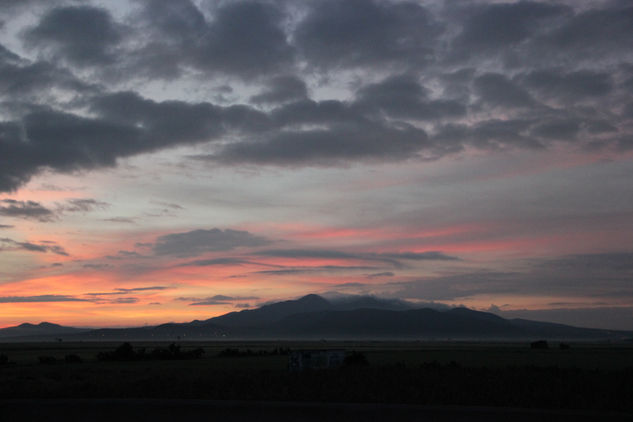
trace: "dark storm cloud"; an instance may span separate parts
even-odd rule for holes
[[[311,66],[323,69],[345,67],[398,65],[407,67],[422,65],[432,60],[435,45],[434,41],[442,28],[425,8],[415,2],[384,2],[364,0],[350,0],[346,1],[327,1],[313,2],[305,17],[298,25],[294,34],[295,44]]]
[[[307,87],[304,81],[295,76],[278,76],[268,81],[263,92],[250,98],[253,103],[281,103],[289,101],[304,99],[308,97]]]
[[[451,100],[432,100],[428,98],[428,91],[420,85],[416,78],[409,75],[399,75],[390,77],[378,83],[367,85],[361,88],[357,94],[358,98],[355,106],[373,111],[381,111],[391,117],[398,118],[425,120],[430,120],[445,117],[454,117],[463,116],[466,112],[466,107],[461,103]]]
[[[533,71],[518,78],[522,85],[533,91],[537,92],[541,97],[552,99],[558,99],[568,102],[603,96],[609,94],[613,88],[613,84],[610,76],[608,73],[585,70],[576,71],[567,73],[558,69],[546,69]]]
[[[90,169],[115,165],[118,158],[182,144],[202,142],[216,139],[227,131],[249,131],[258,130],[267,125],[267,115],[245,106],[233,106],[221,108],[208,103],[195,104],[179,101],[153,102],[130,92],[94,96],[89,101],[90,107],[101,116],[90,118],[44,108],[33,107],[18,121],[0,122],[0,155],[13,157],[0,171],[0,191],[14,190],[35,174],[46,167],[63,173],[82,169]]]
[[[15,226],[11,225],[0,224],[0,229],[5,229],[12,228]]]
[[[0,155],[13,157],[0,172],[0,190],[14,190],[43,168],[49,168],[63,172],[115,165],[117,157],[137,153],[150,146],[141,143],[141,131],[135,127],[127,126],[101,119],[89,118],[47,109],[33,110],[24,116],[20,122],[8,122],[0,125],[0,134],[9,136],[0,136]],[[10,131],[2,131],[3,127]]]
[[[633,7],[625,2],[620,4],[613,2],[578,13],[563,21],[553,29],[534,39],[532,48],[535,54],[540,53],[544,59],[556,59],[560,61],[574,59],[581,62],[588,60],[592,61],[611,55],[616,57],[623,54],[630,60],[630,45],[633,40],[633,35],[630,30],[633,25]]]
[[[255,247],[269,244],[271,241],[263,237],[257,236],[245,231],[227,229],[223,230],[214,228],[207,230],[201,229],[188,232],[170,234],[159,237],[153,246],[153,250],[156,255],[192,256],[199,255],[206,252],[231,250],[240,247]]]
[[[325,129],[282,131],[255,141],[247,141],[232,143],[220,148],[216,154],[200,158],[228,164],[253,163],[257,164],[291,166],[300,165],[338,165],[350,161],[390,161],[408,159],[427,144],[427,135],[423,130],[404,124],[397,127],[369,123],[365,125],[338,125]]]
[[[296,125],[309,124],[341,124],[345,123],[350,124],[361,124],[365,122],[364,117],[355,110],[353,110],[350,104],[340,101],[335,100],[315,101],[308,99],[298,101],[276,108],[271,112],[271,116],[275,123],[282,127],[285,126],[292,127]]]
[[[32,62],[23,59],[0,46],[0,96],[13,99],[38,97],[45,96],[51,88],[57,88],[63,90],[83,92],[88,92],[94,89],[91,85],[80,81],[69,71],[44,61]]]
[[[281,69],[287,69],[292,62],[293,51],[286,41],[286,36],[281,27],[282,13],[271,4],[251,2],[234,2],[227,3],[215,11],[213,18],[206,31],[205,36],[197,47],[194,63],[200,68],[214,70],[246,76],[256,76]]]
[[[157,148],[173,143],[206,140],[222,132],[221,109],[208,103],[193,104],[182,101],[173,101],[157,102],[144,98],[133,92],[120,92],[94,97],[90,107],[105,118],[123,125],[142,125],[146,133],[152,140]],[[149,143],[149,139],[144,140]]]
[[[551,5],[541,2],[533,2],[524,1],[513,3],[489,4],[467,3],[464,9],[454,11],[455,14],[464,19],[460,33],[452,41],[452,47],[457,60],[461,60],[465,56],[504,52],[506,48],[518,45],[551,25],[554,18],[572,14],[569,7],[557,5]]]
[[[529,107],[536,104],[528,92],[514,83],[505,76],[497,73],[487,73],[478,77],[474,81],[474,85],[475,91],[480,97],[482,101],[488,105],[495,107],[513,108],[522,107]]]
[[[48,7],[57,6],[61,4],[68,3],[77,3],[83,0],[24,0],[14,1],[8,0],[0,2],[0,12],[10,12],[27,8],[42,7]]]
[[[534,120],[520,119],[508,119],[506,120],[494,119],[482,121],[472,125],[456,124],[449,124],[438,127],[438,130],[433,137],[434,142],[439,143],[443,143],[455,149],[461,149],[465,145],[470,145],[482,149],[495,150],[509,148],[542,148],[545,146],[541,141],[530,135],[529,130],[536,122]]]
[[[65,295],[39,295],[37,296],[8,296],[0,297],[0,303],[30,303],[53,302],[83,302],[87,300]]]
[[[51,2],[42,3],[35,22],[15,34],[28,60],[0,45],[0,106],[5,113],[0,123],[0,157],[13,157],[0,168],[0,191],[14,191],[39,172],[47,169],[64,173],[116,165],[118,159],[180,145],[216,142],[196,158],[209,160],[214,165],[344,166],[356,162],[383,162],[411,159],[433,160],[471,148],[491,151],[512,148],[546,148],[562,140],[587,148],[631,148],[631,126],[625,122],[633,116],[628,93],[633,85],[632,44],[633,8],[622,2],[604,2],[590,7],[532,2],[503,3],[461,2],[426,8],[414,2],[344,1],[316,1],[307,3],[242,1],[222,3],[156,0],[135,2],[133,12],[119,20],[120,13],[86,5],[64,6]],[[181,80],[203,81],[211,86],[229,86],[237,98],[248,97],[251,104],[231,104],[225,107],[209,102],[156,101],[127,88],[156,79]],[[348,98],[327,99],[328,81],[348,84]],[[309,81],[317,100],[310,98],[305,81]],[[11,13],[22,13],[27,9],[11,8]],[[231,86],[237,77],[241,85]]]
[[[115,48],[123,37],[124,29],[114,21],[107,10],[88,6],[76,6],[74,7],[62,7],[52,9],[44,15],[36,26],[26,32],[24,36],[29,46],[36,47],[48,52],[52,57],[62,57],[72,64],[83,66],[95,66],[109,63],[115,60]]]
[[[21,201],[10,199],[0,200],[0,215],[10,217],[29,219],[37,220],[43,222],[48,222],[55,219],[55,213],[37,202],[31,201]]]
[[[271,3],[253,2],[228,2],[211,10],[212,18],[208,22],[202,12],[190,1],[154,1],[146,2],[146,6],[140,14],[140,18],[154,36],[151,41],[141,49],[133,68],[156,76],[169,78],[179,75],[183,68],[191,68],[208,73],[222,73],[245,78],[251,78],[287,69],[293,65],[294,50],[287,42],[287,36],[282,28],[283,12]]]
[[[556,119],[537,124],[531,129],[530,134],[542,138],[564,140],[569,141],[573,141],[576,137],[581,127],[581,121],[574,119]]]

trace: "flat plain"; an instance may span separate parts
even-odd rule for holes
[[[568,349],[560,349],[558,343],[551,343],[548,349],[531,349],[529,343],[454,342],[314,341],[243,341],[217,342],[178,342],[183,353],[200,348],[205,352],[199,359],[107,361],[97,359],[98,354],[115,350],[121,343],[80,342],[32,343],[0,343],[0,353],[7,356],[9,362],[0,366],[0,395],[5,400],[62,399],[201,400],[282,403],[353,403],[420,406],[479,406],[496,408],[541,409],[592,412],[616,412],[633,413],[633,343],[571,343]],[[359,352],[366,357],[367,363],[332,369],[294,373],[287,370],[288,349],[341,349]],[[131,342],[135,351],[169,348],[170,343]],[[80,362],[67,362],[67,355],[79,356]]]

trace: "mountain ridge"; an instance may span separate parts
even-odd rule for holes
[[[315,293],[297,299],[266,304],[258,308],[229,313],[212,318],[181,323],[166,323],[153,326],[121,328],[82,329],[45,322],[38,324],[23,323],[18,326],[0,329],[0,339],[50,340],[62,336],[70,340],[178,340],[231,339],[417,339],[578,339],[593,340],[622,339],[633,336],[633,332],[627,331],[595,329],[520,319],[506,319],[494,314],[460,307],[443,310],[410,306],[405,302],[367,296],[353,297],[340,301],[329,301]]]

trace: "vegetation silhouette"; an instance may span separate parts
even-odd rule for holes
[[[236,348],[227,348],[221,351],[217,355],[217,357],[226,358],[238,357],[269,356],[288,355],[292,349],[288,348],[278,347],[280,348],[275,348],[269,351],[267,350],[258,350],[254,351],[249,348],[243,351]]]
[[[549,347],[548,342],[544,340],[537,340],[539,341],[535,341],[530,344],[531,349],[548,349]]]
[[[366,356],[361,352],[356,351],[352,351],[352,352],[346,355],[343,361],[343,367],[363,367],[370,366]]]
[[[79,356],[75,354],[67,354],[64,359],[66,363],[72,363],[70,364],[77,363],[82,363],[83,361],[83,359]]]
[[[57,357],[53,365],[32,365],[30,350],[22,359],[12,351],[11,356],[19,362],[1,368],[3,381],[0,385],[0,398],[124,398],[128,397],[151,398],[317,402],[397,403],[401,404],[493,406],[569,409],[617,410],[633,412],[633,367],[628,356],[630,346],[616,354],[609,348],[590,349],[585,353],[581,345],[569,351],[550,350],[546,353],[533,353],[525,343],[522,348],[512,348],[505,354],[514,356],[518,350],[523,350],[526,356],[546,356],[549,362],[556,362],[555,355],[579,362],[580,354],[603,350],[604,359],[626,358],[616,366],[596,367],[591,363],[583,367],[534,364],[498,364],[498,355],[492,354],[488,366],[475,366],[467,361],[452,362],[434,358],[427,361],[399,360],[403,355],[384,351],[369,343],[368,348],[349,354],[348,364],[337,368],[292,372],[283,365],[285,348],[271,346],[260,355],[255,344],[250,350],[227,346],[224,358],[217,355],[223,346],[207,345],[208,350],[217,350],[211,355],[197,361],[189,358],[195,355],[202,357],[202,353],[173,343],[149,351],[124,343],[100,355],[103,361],[95,361],[82,364],[64,364],[66,359]],[[68,349],[67,355],[83,355],[95,345],[82,345],[83,349]],[[40,351],[43,358],[55,358]],[[168,365],[162,364],[165,359],[174,361]],[[51,354],[58,350],[58,346],[52,346]],[[398,358],[389,362],[388,356]]]
[[[38,359],[39,363],[44,364],[51,365],[49,364],[54,364],[58,361],[57,360],[55,357],[51,356],[39,356]]]
[[[187,351],[182,351],[180,345],[172,343],[166,348],[155,348],[149,353],[143,348],[135,350],[130,343],[126,342],[118,346],[114,351],[106,352],[101,352],[97,354],[97,360],[102,361],[130,361],[153,360],[176,360],[199,359],[205,354],[204,349],[198,348]]]

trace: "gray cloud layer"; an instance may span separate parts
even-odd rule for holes
[[[49,252],[58,255],[65,256],[69,256],[65,249],[61,246],[49,241],[44,241],[39,243],[27,242],[20,242],[7,238],[0,238],[0,251],[10,251],[21,250],[31,252],[37,252],[44,253]]]
[[[53,220],[55,216],[54,212],[41,205],[40,203],[32,201],[20,201],[9,199],[0,200],[0,215],[8,217],[14,217],[38,220],[44,222]]]
[[[4,117],[0,122],[0,157],[13,157],[0,168],[0,191],[15,190],[44,168],[63,172],[117,165],[117,159],[179,145],[216,142],[210,153],[197,158],[224,165],[256,164],[260,165],[315,166],[414,159],[434,159],[470,148],[493,150],[513,148],[546,148],[562,143],[586,148],[631,149],[633,106],[629,95],[633,80],[632,32],[633,10],[626,2],[601,2],[588,7],[529,1],[513,3],[459,2],[423,5],[416,2],[348,1],[318,1],[305,3],[242,1],[196,6],[192,1],[141,1],[125,20],[106,8],[81,5],[38,4],[42,13],[16,36],[31,60],[0,46],[0,94]],[[126,88],[139,82],[187,80],[211,81],[218,77],[247,84],[254,90],[249,104],[216,105],[210,102],[154,101]],[[353,71],[357,76],[347,99],[310,99],[306,78],[338,79],[342,71]],[[0,13],[20,14],[23,8],[0,8]]]
[[[8,296],[0,297],[0,303],[27,303],[50,302],[58,302],[81,301],[86,301],[86,300],[70,296],[62,295],[40,295],[36,296]]]
[[[212,296],[204,298],[186,297],[182,297],[175,299],[179,301],[183,301],[192,302],[188,305],[193,306],[223,305],[230,304],[236,301],[256,300],[260,297],[250,296],[235,296],[217,295]],[[237,304],[236,307],[240,307]]]
[[[183,257],[199,255],[208,252],[231,250],[240,247],[255,247],[270,244],[269,240],[263,237],[257,236],[245,231],[227,229],[223,230],[214,228],[208,230],[200,229],[182,233],[177,233],[166,235],[159,237],[153,247],[153,250],[156,255],[170,255]]]
[[[499,294],[514,295],[538,295],[567,298],[582,297],[602,298],[613,300],[626,300],[629,304],[633,296],[633,252],[588,254],[565,256],[532,262],[526,271],[514,272],[483,271],[431,278],[422,280],[390,283],[397,288],[397,297],[431,300],[452,300],[480,295],[494,295]]]

